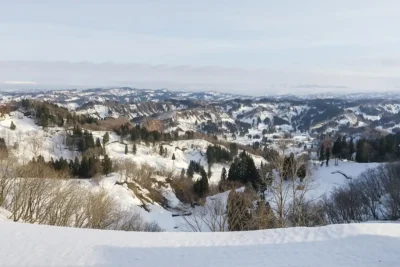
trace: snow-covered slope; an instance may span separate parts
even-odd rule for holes
[[[145,267],[208,266],[228,267],[237,266],[255,267],[268,266],[281,266],[334,267],[338,266],[365,267],[379,266],[381,267],[398,266],[400,259],[400,224],[362,224],[336,225],[313,228],[298,228],[280,229],[248,232],[212,233],[146,233],[124,232],[63,228],[15,223],[9,222],[0,222],[0,265],[5,266],[137,266]]]
[[[312,167],[311,172],[311,176],[312,188],[309,193],[310,199],[319,199],[325,194],[329,195],[335,187],[339,187],[349,182],[345,177],[337,172],[337,170],[347,175],[353,179],[351,180],[356,180],[362,173],[369,169],[374,169],[380,165],[377,163],[360,163],[344,161],[339,161],[339,165],[335,166],[332,161],[328,167],[322,166],[317,165]]]

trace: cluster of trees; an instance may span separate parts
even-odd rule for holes
[[[143,141],[147,144],[152,143],[153,145],[161,141],[171,141],[180,139],[178,132],[172,133],[174,134],[168,133],[164,133],[154,130],[149,131],[146,127],[142,127],[139,125],[132,127],[130,123],[126,123],[115,129],[115,132],[123,138],[130,137],[130,140],[134,142],[139,142]],[[190,139],[194,139],[194,131],[187,131],[182,138]]]
[[[162,145],[160,145],[159,150],[159,152],[160,156],[167,157],[168,153],[168,149]],[[174,156],[173,160],[175,160],[175,155],[172,156]]]
[[[254,117],[252,121],[252,125],[253,127],[257,126],[262,122],[260,117],[257,117],[257,121]]]
[[[195,194],[199,197],[204,197],[208,191],[209,189],[208,176],[203,166],[199,163],[191,160],[188,167],[187,172],[187,176],[191,179],[193,178],[194,174],[195,173],[196,173],[200,174],[201,178],[196,181],[193,185],[193,190]],[[182,176],[183,172],[181,175]]]
[[[68,133],[66,137],[66,145],[71,148],[76,149],[81,152],[85,152],[87,149],[92,148],[98,148],[101,154],[102,152],[102,144],[100,140],[100,138],[96,138],[96,141],[95,141],[92,133],[86,130],[82,130],[82,128],[78,125],[74,125],[72,132]],[[107,143],[109,139],[109,137],[108,133],[106,133],[103,138],[103,145]]]
[[[218,145],[209,145],[207,148],[206,154],[209,167],[210,165],[211,167],[214,163],[219,162],[228,162],[232,161],[233,157],[233,156],[237,156],[236,155],[232,155],[232,152]],[[236,152],[237,154],[237,150],[236,148]],[[234,147],[233,150],[235,151]]]
[[[203,166],[199,163],[195,161],[191,160],[190,162],[186,173],[189,178],[193,178],[195,172],[196,173],[201,173],[203,170],[205,173]]]
[[[211,121],[207,122],[203,122],[200,126],[201,131],[205,133],[213,135],[218,134],[222,134],[223,132],[222,127],[223,123],[221,122],[215,123]]]
[[[400,133],[395,134],[391,134],[375,139],[370,140],[364,139],[360,139],[357,143],[356,147],[357,151],[356,152],[356,156],[355,160],[358,162],[384,162],[389,161],[396,160],[400,158]]]
[[[239,132],[244,135],[250,131],[248,130],[252,128],[252,125],[249,123],[244,122],[239,120],[241,116],[242,115],[238,115],[238,119],[234,121],[236,123],[226,122],[223,123],[230,133],[234,134],[238,132]]]
[[[375,162],[384,162],[396,160],[400,158],[400,133],[396,134],[391,134],[374,139],[365,139],[365,138],[358,140],[356,145],[352,137],[348,142],[348,137],[339,135],[333,143],[332,150],[330,145],[325,142],[321,144],[319,152],[319,158],[321,162],[326,161],[327,166],[332,155],[335,159],[335,164],[338,165],[338,159],[352,159],[355,152],[355,160],[360,163]]]
[[[71,114],[66,108],[60,107],[58,105],[44,101],[39,101],[28,99],[23,99],[20,104],[22,108],[26,109],[25,116],[32,116],[36,119],[38,124],[44,128],[51,126],[57,126],[61,127],[65,125],[85,124],[98,123],[98,120],[90,116],[82,115]]]
[[[47,163],[42,156],[38,156],[37,158],[33,158],[27,165],[31,164],[41,166],[47,165],[53,168],[57,171],[67,173],[69,177],[87,178],[91,178],[102,174],[107,175],[112,172],[113,168],[113,164],[110,158],[106,155],[101,159],[94,155],[88,156],[84,155],[80,161],[76,156],[74,161],[61,158],[56,160],[52,159]]]
[[[325,143],[322,143],[320,147],[319,154],[319,159],[321,163],[321,166],[323,166],[325,160],[326,164],[327,167],[329,164],[330,159],[331,155],[331,148],[329,144],[328,143],[327,147]]]
[[[206,172],[205,171],[203,167],[202,170],[200,172],[201,178],[196,181],[195,182],[193,186],[193,190],[196,195],[201,198],[202,197],[203,197],[208,193],[209,189],[208,177]]]
[[[157,142],[162,140],[162,135],[160,132],[153,130],[155,131],[148,131],[147,128],[137,125],[133,128],[130,123],[125,123],[115,130],[115,132],[121,136],[123,138],[130,136],[131,141],[143,141],[147,143],[152,143]],[[167,134],[166,136],[165,134],[164,138],[168,138]]]
[[[348,137],[344,136],[343,137],[339,135],[335,141],[334,142],[332,148],[332,155],[337,159],[351,159],[355,151],[355,146],[353,138],[351,138],[349,142],[347,142],[347,138]],[[337,165],[337,160],[336,163]]]
[[[305,177],[307,173],[307,165],[306,167],[307,159],[300,158],[300,160],[295,158],[295,156],[292,152],[289,156],[285,156],[283,163],[283,170],[281,174],[282,175],[284,180],[291,180],[299,177],[301,182]],[[303,156],[301,157],[305,157],[307,156]]]
[[[290,123],[288,121],[277,116],[275,116],[274,115],[273,120],[274,125],[278,126],[285,125],[290,125]]]
[[[236,157],[230,167],[228,175],[227,180],[240,182],[244,184],[248,184],[248,183],[252,185],[255,190],[260,186],[261,182],[261,178],[259,173],[256,167],[253,159],[250,155],[243,151]]]
[[[201,178],[196,181],[193,185],[193,190],[195,194],[199,197],[204,197],[208,191],[209,189],[208,176],[203,166],[199,163],[192,160],[191,160],[188,167],[187,172],[187,178],[192,179],[195,173],[196,173],[200,174]],[[182,170],[181,176],[183,176],[184,172],[184,170]]]

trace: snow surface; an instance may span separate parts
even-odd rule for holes
[[[312,184],[311,189],[308,196],[313,199],[318,199],[325,195],[330,193],[334,187],[338,187],[345,184],[349,182],[343,175],[333,172],[340,171],[352,178],[353,181],[358,178],[360,174],[369,169],[373,169],[379,166],[379,163],[359,163],[348,161],[339,161],[339,166],[334,166],[334,160],[331,160],[328,167],[324,165],[322,166],[317,165],[312,167],[311,172],[311,176]]]
[[[327,267],[346,266],[350,267],[399,266],[400,258],[400,223],[335,225],[312,228],[297,228],[279,229],[247,232],[211,233],[153,233],[123,232],[53,227],[0,221],[0,266],[139,266],[143,267],[210,266],[226,267],[239,266],[253,267],[270,266],[287,266]]]

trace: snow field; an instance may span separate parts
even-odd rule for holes
[[[139,266],[143,267],[210,266],[226,267],[241,266],[259,267],[264,266],[299,266],[318,267],[322,266],[333,267],[341,266],[356,267],[395,267],[400,261],[400,224],[360,224],[338,225],[310,228],[294,228],[267,230],[250,232],[210,233],[154,233],[122,232],[66,228],[24,224],[0,221],[0,252],[1,266]]]

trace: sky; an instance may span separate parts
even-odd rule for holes
[[[331,92],[347,93],[352,92],[400,91],[400,35],[398,29],[400,22],[400,0],[324,0],[254,0],[250,1],[228,0],[167,0],[138,0],[92,1],[88,0],[18,1],[0,0],[0,88],[5,89],[20,86],[24,88],[73,88],[123,86],[142,88],[163,88],[185,90],[210,90],[251,95],[296,94]]]

